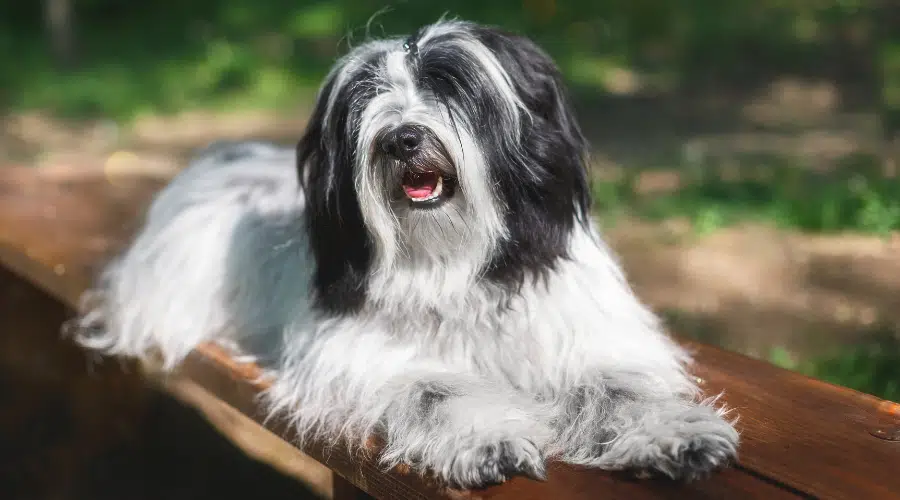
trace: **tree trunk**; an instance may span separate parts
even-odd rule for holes
[[[76,53],[74,27],[74,16],[72,4],[72,0],[43,0],[45,24],[50,38],[52,53],[57,66],[63,69],[70,69],[75,65]]]
[[[881,104],[882,126],[887,140],[895,140],[900,130],[900,4],[887,0],[881,0],[881,7],[876,12],[879,33],[877,53],[881,87]]]

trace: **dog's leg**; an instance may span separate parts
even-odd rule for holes
[[[582,385],[558,400],[556,425],[563,461],[611,470],[629,471],[642,475],[662,475],[673,479],[690,480],[706,476],[713,471],[727,465],[736,458],[739,435],[722,411],[716,408],[714,398],[699,402],[689,396],[661,393],[650,380],[641,375],[622,373],[597,377],[595,383]]]
[[[378,350],[364,338],[357,338],[353,345],[341,349],[341,356],[331,355],[328,348],[302,360],[295,357],[293,365],[280,371],[269,394],[274,411],[286,411],[297,424],[302,436],[316,436],[330,442],[344,438],[359,443],[374,435],[382,439],[381,462],[388,468],[404,462],[418,473],[433,473],[439,480],[457,488],[477,488],[504,481],[515,475],[544,478],[543,448],[553,439],[547,416],[533,400],[499,384],[481,380],[473,375],[445,370],[437,363],[419,363],[390,348]],[[378,362],[372,360],[373,352],[377,353]]]
[[[528,400],[468,377],[447,375],[433,375],[412,379],[405,377],[393,381],[384,388],[392,402],[384,411],[384,426],[388,443],[384,458],[389,461],[398,459],[432,470],[454,487],[473,488],[501,482],[516,474],[542,480],[545,474],[542,450],[551,437],[551,430],[539,422],[540,409]]]

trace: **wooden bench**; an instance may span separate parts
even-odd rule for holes
[[[663,481],[636,481],[605,472],[551,464],[546,483],[517,478],[505,484],[479,491],[448,491],[399,470],[383,473],[370,458],[349,456],[340,446],[327,451],[315,443],[298,452],[292,447],[290,430],[264,420],[255,403],[257,394],[265,388],[253,382],[257,367],[237,363],[212,346],[196,350],[185,363],[179,376],[166,382],[171,390],[206,413],[214,424],[221,416],[222,401],[259,424],[242,427],[242,435],[231,437],[247,449],[266,440],[278,442],[270,450],[284,458],[310,462],[308,456],[327,467],[335,477],[325,494],[340,499],[358,498],[403,499],[435,498],[517,500],[539,499],[762,498],[832,498],[871,499],[900,498],[900,405],[812,379],[740,355],[685,341],[696,353],[699,362],[693,371],[710,394],[725,390],[725,401],[739,413],[742,438],[739,464],[704,481],[684,485]],[[132,234],[152,196],[166,180],[98,171],[86,172],[8,168],[0,170],[0,264],[39,288],[55,300],[71,308],[92,279],[93,271]]]

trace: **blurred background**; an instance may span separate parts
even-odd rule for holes
[[[493,0],[421,1],[347,0],[157,0],[149,3],[112,0],[0,0],[0,165],[80,169],[100,165],[162,173],[175,172],[194,149],[222,138],[260,138],[289,143],[299,137],[319,82],[337,55],[369,36],[401,35],[446,14],[510,29],[531,36],[555,57],[568,81],[593,152],[592,169],[597,215],[641,295],[666,317],[675,333],[734,350],[819,378],[896,401],[900,400],[900,151],[900,5],[886,0]],[[19,472],[0,475],[0,481],[18,481],[24,498],[106,498],[111,480],[120,486],[109,498],[228,498],[251,491],[274,498],[298,497],[302,488],[225,444],[189,411],[158,394],[139,420],[120,417],[129,437],[72,465],[53,465],[54,450],[81,446],[59,429],[74,396],[42,396],[32,415],[0,431],[19,447],[4,458],[30,464],[33,477],[74,466],[77,487],[47,489],[54,481],[37,480],[24,487]],[[20,370],[0,383],[7,390],[35,373]],[[0,404],[0,417],[17,400],[7,397]],[[170,442],[172,426],[189,429]]]

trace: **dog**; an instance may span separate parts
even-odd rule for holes
[[[154,200],[138,233],[103,269],[72,325],[81,345],[107,355],[159,359],[162,370],[173,369],[198,343],[215,342],[256,361],[273,381],[264,398],[271,414],[288,418],[302,440],[319,439],[360,449],[371,435],[380,438],[379,462],[389,468],[402,463],[453,488],[480,488],[518,476],[545,479],[547,460],[683,480],[701,478],[735,461],[740,436],[716,397],[704,397],[688,371],[692,358],[666,332],[659,318],[635,296],[616,257],[592,222],[587,146],[556,63],[529,38],[471,22],[441,19],[406,38],[368,40],[339,59],[320,88],[309,123],[296,149],[252,141],[218,142],[199,152]]]

